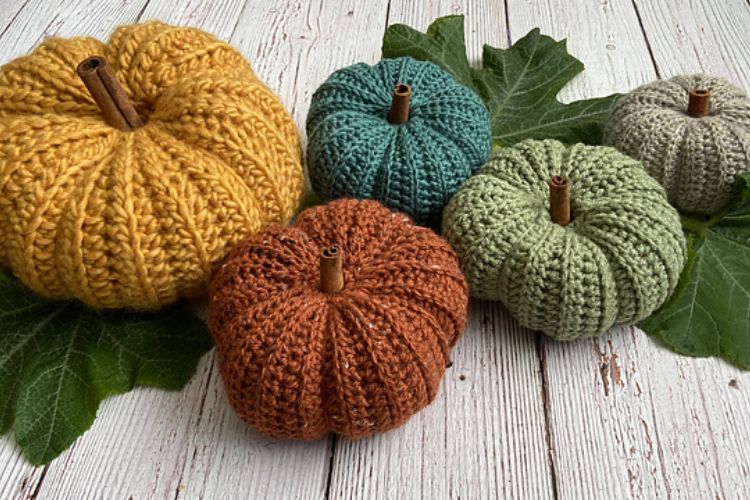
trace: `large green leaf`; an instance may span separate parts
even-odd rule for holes
[[[384,35],[382,51],[385,58],[408,56],[436,63],[451,74],[461,83],[479,94],[489,109],[492,125],[493,141],[496,146],[511,145],[528,138],[553,138],[569,143],[583,142],[590,144],[600,144],[603,127],[619,94],[564,104],[556,99],[557,94],[572,78],[584,69],[583,64],[567,52],[565,41],[556,41],[534,29],[508,49],[500,49],[484,45],[482,69],[474,69],[469,64],[465,49],[463,16],[448,16],[436,19],[424,34],[405,25],[398,24],[388,27]]]
[[[127,392],[137,385],[145,385],[176,390],[183,386],[193,374],[198,360],[212,345],[206,326],[184,306],[175,306],[155,314],[133,313],[106,313],[90,310],[75,302],[51,302],[39,297],[0,271],[0,434],[13,428],[16,441],[33,464],[47,463],[59,455],[91,426],[101,400],[110,395]]]
[[[739,193],[736,202],[728,209],[707,221],[683,217],[683,225],[688,234],[688,261],[675,292],[667,304],[649,318],[641,322],[639,326],[678,353],[694,356],[720,356],[742,369],[750,369],[750,173],[737,176]]]

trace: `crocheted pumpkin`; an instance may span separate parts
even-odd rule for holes
[[[219,269],[212,283],[209,312],[211,330],[217,345],[219,364],[229,401],[242,418],[263,433],[276,437],[314,439],[330,431],[354,438],[394,428],[434,399],[450,350],[461,333],[466,316],[468,292],[453,249],[429,229],[416,226],[406,215],[392,212],[375,201],[343,199],[302,211],[293,227],[273,226],[242,242]]]
[[[361,63],[336,71],[314,93],[307,121],[308,144],[307,153],[310,180],[315,192],[324,200],[342,197],[368,198],[377,199],[389,207],[409,214],[417,223],[435,228],[439,227],[443,207],[461,183],[486,161],[491,149],[491,136],[488,112],[478,96],[458,83],[448,74],[430,62],[421,62],[408,58],[384,60],[373,66]]]
[[[609,147],[577,145],[568,147],[554,140],[537,141],[529,140],[502,150],[462,186],[446,207],[443,226],[444,235],[456,249],[473,297],[501,301],[523,325],[562,340],[601,334],[615,323],[632,323],[647,316],[661,305],[675,287],[686,258],[686,247],[678,214],[667,202],[663,188],[645,172],[639,163]],[[548,207],[559,209],[556,199],[549,196],[565,176],[570,187],[568,206],[572,221],[556,223],[552,219]]]
[[[677,77],[644,85],[619,100],[612,113],[605,135],[605,141],[641,161],[648,172],[665,187],[670,202],[682,211],[703,214],[714,214],[732,199],[735,175],[750,170],[750,99],[738,88],[721,78],[698,75]]]
[[[0,70],[0,265],[8,267],[26,284],[42,295],[57,299],[77,298],[96,308],[155,308],[205,289],[213,266],[225,256],[229,246],[270,223],[289,220],[297,204],[304,186],[298,133],[293,122],[273,93],[256,78],[237,50],[201,31],[153,22],[116,29],[107,45],[91,38],[49,39],[28,56],[10,62]],[[83,60],[81,75],[90,78],[85,85],[75,69]]]

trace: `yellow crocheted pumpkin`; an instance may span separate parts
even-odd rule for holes
[[[213,267],[235,243],[270,223],[287,221],[295,210],[304,187],[298,131],[277,97],[255,77],[248,63],[229,45],[200,30],[153,22],[116,29],[107,45],[91,38],[49,39],[29,55],[10,62],[0,69],[0,263],[38,293],[56,299],[77,298],[96,308],[152,309],[204,290]],[[77,64],[95,54],[105,59],[145,125],[126,132],[109,125],[91,93],[76,73]]]

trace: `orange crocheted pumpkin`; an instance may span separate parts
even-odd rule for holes
[[[242,418],[266,435],[312,440],[332,430],[347,437],[360,437],[397,427],[434,399],[452,347],[463,330],[468,302],[467,287],[453,249],[432,231],[415,225],[406,215],[392,212],[377,202],[345,199],[304,210],[293,227],[272,226],[242,242],[229,256],[213,280],[209,311],[211,328],[218,349],[220,369],[230,403]]]

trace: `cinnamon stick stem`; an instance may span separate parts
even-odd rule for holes
[[[549,185],[550,193],[550,208],[551,219],[556,223],[563,226],[567,225],[571,221],[570,206],[570,183],[566,177],[558,175],[554,175],[550,177]]]
[[[142,126],[143,122],[126,93],[117,79],[112,68],[103,57],[96,56],[85,59],[78,65],[77,72],[99,107],[107,123],[115,128],[125,131],[133,130]]]
[[[320,270],[321,290],[325,293],[333,294],[338,293],[343,289],[344,284],[342,268],[342,252],[338,246],[334,245],[323,249],[320,258]]]
[[[696,89],[689,91],[689,96],[687,114],[692,117],[697,118],[708,116],[710,112],[710,99],[711,95],[709,90]]]
[[[401,124],[406,123],[409,119],[410,108],[411,86],[407,84],[400,83],[395,86],[393,94],[391,107],[388,114],[388,121],[393,124]]]

